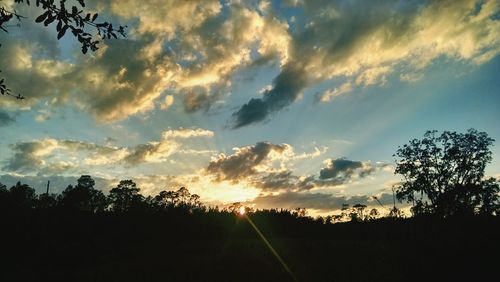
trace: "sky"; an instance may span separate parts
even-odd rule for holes
[[[77,40],[68,34],[58,41],[54,23],[46,27],[33,21],[41,13],[35,8],[2,0],[3,7],[15,9],[26,18],[8,28],[8,33],[0,32],[0,57],[1,75],[12,90],[27,97],[21,101],[0,95],[0,182],[9,186],[18,181],[29,184],[42,192],[50,179],[52,192],[59,192],[83,174],[92,174],[98,188],[107,191],[121,179],[134,179],[145,196],[185,186],[211,206],[241,202],[257,208],[306,208],[314,214],[323,214],[338,210],[343,203],[376,205],[371,196],[377,196],[384,205],[392,205],[392,187],[402,179],[394,174],[396,149],[429,130],[465,132],[469,127],[487,132],[493,139],[500,140],[500,0],[370,1],[293,0],[273,1],[110,0],[105,1],[87,1],[86,11],[99,13],[99,19],[128,26],[127,37],[102,41],[97,52],[83,55]],[[486,169],[487,176],[500,177],[500,147],[495,142],[492,162]]]

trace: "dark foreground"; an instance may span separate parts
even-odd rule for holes
[[[442,221],[433,219],[410,219],[404,220],[384,219],[370,222],[327,225],[304,219],[253,214],[249,215],[292,272],[291,276],[244,217],[227,214],[173,215],[149,216],[105,214],[98,215],[37,213],[19,216],[3,215],[1,219],[1,248],[0,281],[295,281],[447,281],[462,280],[479,281],[486,278],[496,282],[500,277],[500,219],[496,218],[478,218]]]

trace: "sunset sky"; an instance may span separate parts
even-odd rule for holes
[[[371,1],[295,0],[270,1],[109,0],[89,1],[86,9],[99,13],[99,19],[128,26],[126,39],[105,40],[96,53],[82,55],[78,41],[69,34],[58,42],[54,24],[48,27],[33,22],[40,10],[2,1],[2,5],[13,7],[24,16],[20,27],[11,26],[8,33],[0,32],[0,75],[14,92],[27,97],[21,101],[0,95],[0,182],[9,186],[20,180],[43,192],[48,179],[52,182],[52,192],[59,192],[83,174],[93,175],[99,189],[107,191],[121,179],[134,179],[145,196],[185,186],[207,203],[214,205],[239,201],[258,208],[287,208],[304,207],[315,213],[326,213],[339,208],[343,202],[374,204],[370,197],[376,195],[385,203],[392,204],[391,186],[401,180],[394,172],[394,154],[398,147],[432,129],[464,132],[471,127],[486,132],[497,141],[493,149],[493,161],[487,169],[487,176],[500,177],[500,33],[500,0],[470,1]]]

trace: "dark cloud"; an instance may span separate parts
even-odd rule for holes
[[[281,153],[290,147],[287,144],[277,145],[267,142],[260,142],[256,144],[257,145],[240,148],[231,156],[220,155],[218,159],[211,161],[206,169],[207,173],[213,176],[215,181],[222,181],[227,180],[235,183],[250,176],[257,174],[255,167],[263,163],[272,151]]]
[[[80,150],[92,151],[98,154],[110,154],[116,152],[118,148],[116,147],[104,146],[89,142],[73,140],[60,140],[59,139],[58,144],[59,145],[66,148],[71,151],[82,151]]]
[[[15,118],[11,116],[7,113],[3,111],[0,111],[0,127],[5,126],[7,126],[15,122]]]
[[[357,178],[362,178],[366,177],[387,166],[387,164],[380,164],[378,163],[374,164],[370,162],[353,161],[343,158],[333,159],[327,162],[327,166],[321,169],[319,174],[319,178],[314,182],[318,186],[334,186],[341,185],[350,181]]]
[[[222,154],[211,161],[205,170],[206,174],[212,177],[212,180],[217,182],[228,181],[234,184],[243,181],[250,183],[255,187],[259,188],[266,192],[271,191],[275,192],[290,191],[305,191],[310,190],[316,187],[330,187],[342,185],[356,179],[363,178],[377,171],[386,166],[385,164],[373,164],[369,162],[353,161],[342,158],[340,159],[328,160],[327,166],[320,171],[319,175],[297,175],[289,168],[287,168],[287,162],[297,157],[293,152],[293,148],[288,144],[277,145],[267,142],[260,142],[255,145],[235,149],[235,153],[229,156]],[[272,161],[280,160],[280,167],[272,166]],[[277,155],[269,156],[273,152],[279,153]]]
[[[36,141],[31,142],[20,142],[10,146],[14,152],[13,156],[7,160],[5,165],[2,168],[3,170],[8,171],[25,172],[32,171],[42,166],[43,162],[41,158],[36,153],[40,151],[47,145],[42,142]]]
[[[206,111],[212,108],[213,104],[221,99],[222,94],[221,96],[220,92],[214,91],[210,93],[205,90],[198,91],[191,91],[184,95],[183,103],[185,112],[191,113],[202,110]]]
[[[175,152],[176,149],[178,149],[178,143],[171,141],[167,141],[163,140],[159,142],[150,143],[146,144],[140,144],[132,148],[132,151],[128,155],[124,157],[123,162],[127,165],[137,165],[149,161],[157,162],[163,160]]]
[[[303,69],[289,65],[284,67],[284,69],[275,79],[273,83],[273,88],[264,92],[262,98],[252,98],[249,102],[245,104],[237,111],[233,115],[232,128],[238,128],[254,123],[264,121],[269,118],[271,114],[279,111],[291,104],[297,99],[302,91],[307,85],[307,77],[303,70]]]
[[[140,164],[146,162],[163,162],[168,157],[175,153],[179,153],[193,155],[211,153],[209,151],[190,149],[186,146],[178,141],[178,139],[186,139],[198,137],[211,137],[215,134],[211,131],[199,128],[180,128],[176,129],[170,129],[163,132],[162,140],[156,141],[152,141],[147,143],[129,147],[122,147],[106,145],[101,145],[91,142],[72,140],[62,140],[49,138],[24,142],[18,142],[9,146],[13,152],[12,156],[4,161],[2,169],[7,172],[30,173],[37,173],[42,175],[68,173],[69,169],[74,173],[78,173],[83,167],[103,165],[122,165],[131,166]]]
[[[349,177],[353,174],[355,170],[363,167],[363,163],[359,161],[353,161],[342,158],[336,159],[331,160],[325,168],[321,169],[319,179],[328,179],[340,177]]]
[[[291,146],[286,144],[277,145],[267,142],[260,142],[256,144],[257,145],[238,148],[234,154],[228,156],[221,154],[218,158],[211,161],[205,171],[209,175],[213,177],[213,180],[218,182],[225,181],[229,181],[233,183],[237,183],[241,181],[247,181],[255,187],[262,189],[262,191],[298,191],[309,190],[315,187],[315,176],[305,177],[294,175],[292,171],[283,167],[276,169],[271,164],[274,160],[287,161],[293,158],[294,154]],[[269,155],[273,152],[279,154],[273,157]],[[260,165],[259,171],[255,168]],[[285,151],[292,154],[287,155]]]
[[[348,87],[338,88],[337,95],[349,92],[354,88],[372,85],[383,85],[391,73],[400,72],[401,79],[409,81],[439,57],[446,56],[455,59],[481,64],[490,60],[500,52],[496,38],[499,34],[497,14],[500,10],[500,6],[496,0],[484,1],[458,1],[454,0],[432,1],[341,1],[313,0],[309,1],[291,1],[304,12],[297,23],[301,28],[289,30],[291,38],[289,54],[289,59],[273,82],[273,88],[266,92],[262,98],[253,98],[232,115],[233,129],[270,119],[274,113],[281,111],[295,101],[302,91],[312,85],[336,78],[346,78]],[[326,102],[331,99],[319,99]]]
[[[327,64],[332,65],[343,61],[354,55],[358,51],[358,47],[366,42],[368,36],[373,33],[388,21],[385,13],[394,9],[394,4],[382,3],[370,4],[369,12],[359,8],[359,4],[341,3],[330,1],[312,1],[306,5],[305,10],[313,24],[307,25],[303,31],[292,36],[292,59],[283,67],[281,73],[273,80],[273,88],[265,92],[263,98],[253,98],[233,114],[233,128],[238,128],[254,123],[266,121],[275,113],[280,111],[294,102],[299,96],[301,92],[311,84],[337,74],[327,74]],[[398,19],[386,27],[396,30],[392,33],[396,39],[400,29],[404,30],[411,18],[407,15],[397,15]],[[325,71],[319,69],[316,73],[311,73],[312,68],[325,64]],[[335,17],[327,13],[339,13]],[[312,64],[317,65],[311,68]]]
[[[256,187],[258,187],[262,189],[269,190],[288,189],[294,185],[294,181],[298,178],[293,175],[291,171],[287,170],[288,171],[276,172],[272,172],[265,175],[259,178],[255,183]]]
[[[90,153],[90,158],[83,161],[88,161],[97,157],[101,158],[110,157],[122,150],[121,148],[104,146],[89,142],[70,140],[58,140],[57,139],[44,139],[25,142],[20,142],[10,145],[13,152],[12,156],[6,160],[2,169],[5,171],[23,173],[31,173],[35,172],[40,175],[67,173],[67,172],[78,168],[78,164],[67,160],[63,160],[56,158],[56,150],[64,150],[68,156],[75,155],[81,152]]]
[[[310,209],[325,211],[339,210],[345,202],[350,205],[361,204],[369,206],[376,206],[379,204],[373,200],[372,196],[368,195],[360,195],[348,197],[344,196],[336,196],[331,194],[300,192],[287,192],[276,195],[262,195],[247,203],[250,204],[254,204],[260,208],[279,208],[294,209],[298,207]],[[385,193],[378,196],[379,201],[387,208],[390,208],[389,204],[392,204],[392,195]]]
[[[278,191],[282,190],[291,191],[298,191],[309,190],[315,187],[314,176],[304,177],[300,177],[295,175],[289,170],[284,171],[264,173],[264,174],[254,179],[253,183],[256,187],[260,188],[264,191]]]

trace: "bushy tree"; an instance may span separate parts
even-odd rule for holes
[[[200,196],[196,194],[191,194],[187,188],[182,187],[176,191],[161,191],[159,194],[152,198],[153,205],[156,210],[163,211],[172,208],[181,208],[187,210],[191,210],[203,207],[200,201]]]
[[[403,176],[403,183],[396,188],[396,195],[398,199],[413,203],[413,213],[431,213],[445,217],[453,215],[492,214],[498,211],[499,203],[499,184],[494,178],[485,179],[485,167],[492,159],[491,147],[494,141],[487,133],[478,131],[470,128],[466,133],[461,133],[445,131],[439,135],[436,131],[427,131],[422,139],[415,139],[399,148],[396,153],[396,173]]]
[[[131,180],[121,180],[118,185],[114,188],[110,190],[109,199],[112,211],[120,213],[136,210],[142,206],[143,200],[143,196],[139,193],[140,189],[137,186],[135,182]]]
[[[94,213],[98,212],[102,212],[106,209],[108,204],[106,196],[100,190],[94,189],[95,182],[90,175],[82,175],[77,181],[77,185],[75,186],[69,185],[62,193],[61,204],[66,207],[70,208]]]
[[[21,182],[17,182],[16,185],[12,186],[9,191],[11,200],[15,206],[19,207],[20,208],[29,209],[34,208],[37,197],[35,190],[28,185],[26,184],[21,184]]]

